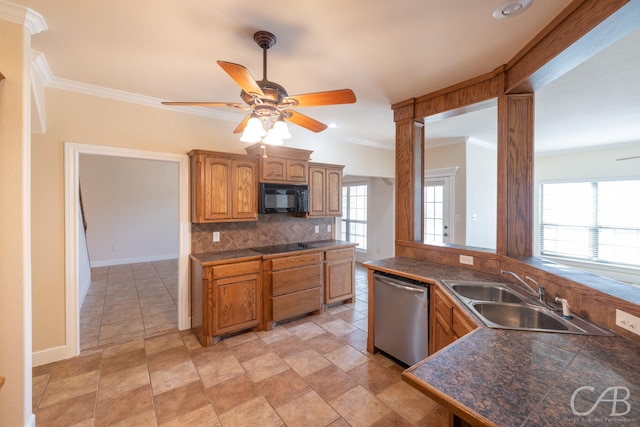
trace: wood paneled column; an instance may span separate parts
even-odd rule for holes
[[[424,127],[422,123],[416,123],[414,119],[415,99],[411,99],[392,106],[394,113],[394,120],[396,124],[396,162],[395,166],[396,186],[396,240],[407,241],[422,240],[422,186],[424,174],[423,168],[424,146]]]
[[[532,92],[527,94],[499,95],[498,100],[498,166],[497,253],[511,257],[523,257],[532,256],[533,204],[533,170],[534,148],[533,132],[534,126],[534,96]]]

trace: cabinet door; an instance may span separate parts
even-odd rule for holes
[[[342,216],[342,168],[338,169],[327,169],[326,174],[326,198],[325,196],[326,214],[329,216]]]
[[[231,196],[230,191],[232,179],[231,176],[231,160],[210,156],[206,156],[203,160],[203,172],[204,178],[202,192],[202,196],[204,201],[203,212],[203,216],[205,220],[231,219]]]
[[[309,167],[309,174],[310,187],[309,192],[309,209],[308,216],[325,216],[326,212],[325,205],[326,179],[325,168]]]
[[[307,170],[308,172],[308,162],[304,161],[292,160],[286,160],[287,176],[287,181],[289,182],[304,183],[308,182]]]
[[[461,337],[474,330],[477,326],[473,324],[473,322],[462,313],[460,309],[454,308],[452,315],[452,330],[454,337],[454,341]]]
[[[325,252],[325,303],[327,304],[339,301],[348,300],[353,298],[355,274],[355,255],[352,247],[347,249],[338,249]]]
[[[456,340],[451,331],[451,325],[449,321],[442,316],[440,312],[436,312],[434,318],[434,323],[432,331],[433,349],[433,353],[445,347]]]
[[[257,182],[256,163],[248,159],[246,160],[234,160],[232,163],[232,171],[233,175],[232,182],[232,218],[237,219],[257,219]]]
[[[260,290],[260,282],[258,273],[215,280],[213,284],[214,292],[214,308],[213,312],[214,318],[214,325],[213,336],[240,330],[250,327],[257,326],[259,322],[260,308],[259,300]]]
[[[433,320],[432,333],[432,352],[435,352],[453,342],[455,339],[452,328],[453,304],[440,288],[436,287],[434,291],[433,309],[432,322]]]
[[[284,159],[273,157],[261,158],[261,181],[279,182],[283,182],[287,180],[286,173],[286,160]]]

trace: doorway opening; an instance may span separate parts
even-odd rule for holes
[[[151,152],[138,150],[70,143],[65,143],[65,248],[66,328],[66,357],[72,357],[80,354],[80,322],[81,282],[86,280],[86,274],[83,270],[83,226],[80,211],[80,155],[87,154],[149,160],[156,160],[175,163],[178,167],[178,240],[177,271],[178,288],[177,293],[177,327],[181,330],[190,328],[189,289],[189,277],[188,272],[190,248],[189,187],[188,171],[189,165],[188,155]]]

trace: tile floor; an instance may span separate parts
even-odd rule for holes
[[[367,281],[365,269],[358,267],[355,303],[334,306],[322,315],[309,316],[279,325],[271,331],[247,332],[224,339],[214,346],[203,349],[191,331],[176,331],[175,293],[164,279],[173,277],[169,264],[164,262],[138,264],[98,271],[87,299],[93,310],[82,310],[83,332],[83,349],[79,357],[33,368],[33,406],[38,426],[301,426],[447,426],[449,421],[446,410],[401,380],[402,367],[380,354],[372,355],[366,352],[367,306]],[[136,297],[140,305],[132,303]]]
[[[178,260],[159,261],[92,268],[92,281],[80,312],[80,342],[82,351],[133,338],[147,337],[170,331],[177,331],[178,271]]]

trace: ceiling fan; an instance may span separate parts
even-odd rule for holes
[[[352,90],[346,89],[328,91],[289,96],[284,87],[267,79],[267,50],[276,44],[277,39],[273,34],[267,31],[258,31],[253,35],[254,40],[263,51],[263,80],[256,81],[244,66],[229,62],[217,60],[218,65],[242,88],[240,96],[246,104],[227,102],[161,102],[165,105],[182,106],[225,106],[251,111],[235,129],[234,133],[243,133],[241,140],[247,142],[260,142],[264,136],[264,143],[282,144],[282,139],[286,139],[291,137],[285,124],[285,120],[315,132],[320,132],[326,129],[327,125],[291,109],[298,107],[308,107],[354,103],[356,98]]]

